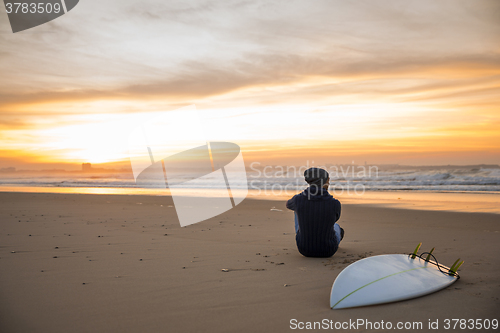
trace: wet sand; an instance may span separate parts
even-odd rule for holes
[[[422,322],[425,332],[429,321],[438,320],[442,332],[445,319],[499,319],[500,299],[500,214],[412,210],[380,207],[376,205],[344,204],[340,223],[347,233],[340,249],[331,259],[305,258],[298,253],[294,239],[293,214],[284,207],[284,201],[248,199],[232,210],[206,221],[183,228],[179,226],[171,198],[163,196],[16,193],[0,192],[0,332],[277,332],[298,331],[290,329],[290,319],[305,322],[328,320],[339,322],[362,319],[374,322]],[[382,254],[411,252],[422,241],[422,252],[436,246],[435,256],[448,267],[459,257],[466,261],[460,270],[461,279],[446,289],[424,297],[390,304],[340,310],[329,309],[329,293],[336,276],[351,263],[364,257]],[[355,332],[366,331],[364,326],[346,331]]]

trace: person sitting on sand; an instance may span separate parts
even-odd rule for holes
[[[330,257],[335,254],[344,235],[344,230],[336,223],[339,219],[341,214],[341,206],[340,202],[328,193],[329,179],[329,175],[327,171],[323,169],[313,167],[304,172],[305,181],[309,184],[308,188],[302,192],[294,196],[286,202],[286,207],[295,212],[295,221],[296,241],[299,252],[306,257]]]

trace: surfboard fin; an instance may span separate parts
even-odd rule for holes
[[[419,249],[421,247],[422,243],[419,243],[413,253],[411,259],[415,259]]]
[[[465,261],[460,261],[462,262],[458,263],[460,259],[460,257],[453,265],[450,269],[449,272],[450,275],[454,275],[458,270],[460,267],[464,262]]]
[[[429,262],[431,255],[435,249],[436,248],[432,248],[428,254],[425,260],[427,262]]]
[[[451,266],[449,271],[453,270],[454,268],[460,260],[460,258],[458,258],[453,264],[452,266]]]

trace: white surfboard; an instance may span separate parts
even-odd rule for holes
[[[332,287],[330,298],[330,305],[332,309],[337,309],[370,305],[392,302],[419,297],[437,291],[450,285],[457,280],[458,275],[454,276],[440,271],[437,266],[418,257],[412,259],[410,255],[398,254],[369,257],[358,261],[350,265],[339,274]],[[448,272],[448,268],[441,265],[443,271]]]

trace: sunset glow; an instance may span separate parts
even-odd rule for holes
[[[486,1],[458,6],[453,2],[399,4],[395,2],[336,3],[318,2],[313,8],[304,3],[273,5],[269,3],[240,5],[233,8],[216,5],[158,3],[154,10],[143,8],[135,1],[120,1],[120,7],[99,3],[99,11],[86,2],[60,20],[17,34],[9,33],[7,16],[0,15],[1,41],[4,46],[0,58],[0,167],[34,168],[73,167],[85,162],[128,166],[126,136],[132,125],[147,114],[152,115],[194,104],[203,118],[208,140],[233,142],[240,145],[247,162],[300,164],[307,160],[329,163],[371,162],[421,165],[432,164],[500,164],[500,20],[493,14],[499,10],[498,2]]]

